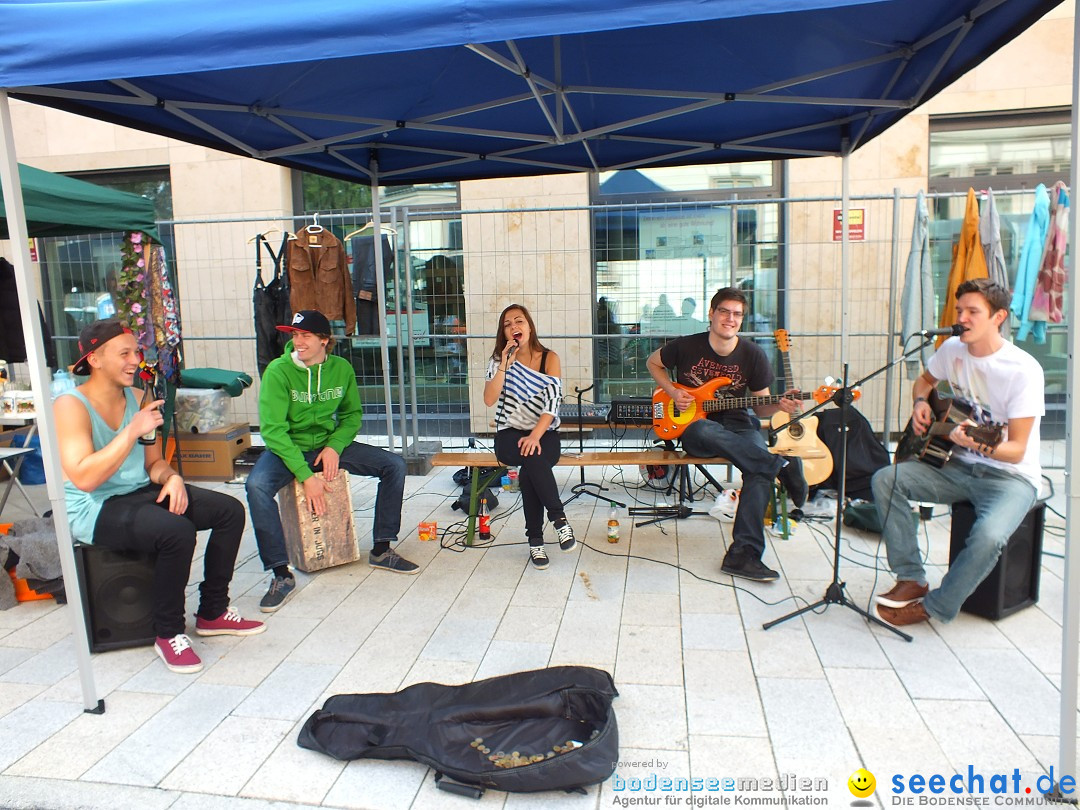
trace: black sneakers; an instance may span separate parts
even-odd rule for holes
[[[732,576],[759,582],[771,582],[779,579],[779,573],[766,566],[756,555],[753,551],[740,547],[732,547],[727,553],[721,567],[721,571]]]
[[[533,566],[541,569],[546,568],[549,564],[549,559],[543,546],[530,546],[530,560]]]
[[[277,611],[288,599],[296,588],[296,580],[293,576],[283,577],[275,576],[272,580],[268,591],[260,602],[260,612],[271,613]]]

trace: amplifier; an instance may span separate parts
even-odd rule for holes
[[[581,403],[580,412],[577,402],[570,403],[563,400],[559,407],[559,415],[562,422],[571,426],[579,423],[584,424],[604,424],[608,422],[611,406],[603,403]]]
[[[613,397],[611,405],[611,420],[617,424],[640,424],[651,425],[653,421],[653,405],[651,397]]]

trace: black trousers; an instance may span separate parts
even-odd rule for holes
[[[209,620],[220,616],[228,607],[228,589],[246,519],[244,507],[238,500],[226,494],[187,485],[189,505],[183,516],[168,512],[168,498],[159,504],[155,502],[161,490],[159,485],[150,484],[134,492],[109,498],[103,503],[94,531],[93,544],[116,550],[130,550],[157,554],[154,575],[154,627],[158,637],[170,638],[185,632],[185,589],[189,578],[197,531],[210,528],[211,532],[204,556],[204,578],[200,586],[199,616]]]
[[[495,438],[495,451],[498,461],[502,464],[520,467],[519,483],[526,526],[526,533],[531,545],[543,545],[544,510],[552,522],[566,516],[554,477],[553,469],[561,456],[558,431],[550,430],[545,432],[540,441],[540,453],[523,457],[517,442],[530,433],[510,427],[497,432]]]

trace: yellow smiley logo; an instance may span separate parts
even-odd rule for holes
[[[858,798],[864,798],[869,796],[874,792],[876,785],[876,781],[874,775],[864,768],[860,768],[849,777],[848,786],[851,793]]]

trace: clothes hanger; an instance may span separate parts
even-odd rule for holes
[[[306,226],[305,231],[309,233],[320,233],[325,230],[323,226],[319,225],[319,214],[317,213],[312,214],[313,220],[312,224]]]
[[[344,237],[343,241],[347,240],[354,236],[359,234],[368,229],[374,227],[374,222],[373,219],[358,229],[351,232]],[[397,231],[393,228],[385,224],[380,226],[380,230],[389,232],[397,236]]]
[[[277,228],[270,228],[270,229],[254,236],[247,241],[247,244],[251,244],[261,237],[266,237],[272,234],[283,232]],[[287,233],[288,241],[294,241],[296,238],[295,234]]]

